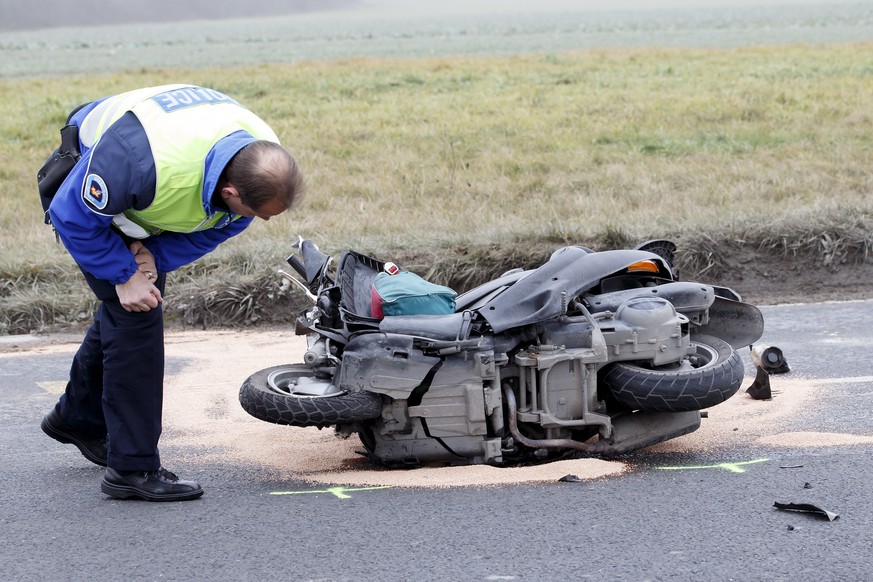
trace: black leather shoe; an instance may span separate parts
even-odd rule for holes
[[[136,498],[148,501],[181,501],[195,499],[199,497],[204,493],[200,485],[194,481],[180,479],[173,473],[163,468],[148,472],[123,472],[107,467],[101,486],[101,491],[106,494],[120,499]]]
[[[76,432],[64,426],[56,409],[45,416],[41,423],[41,429],[50,437],[62,443],[75,445],[86,459],[103,467],[107,466],[108,440],[107,436],[95,437]]]

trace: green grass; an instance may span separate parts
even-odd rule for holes
[[[106,76],[0,80],[0,331],[25,331],[87,312],[89,299],[77,281],[73,263],[43,224],[35,190],[35,173],[56,142],[67,111],[83,101],[141,86],[183,81],[214,87],[231,95],[265,118],[297,157],[308,177],[308,196],[299,210],[255,227],[172,280],[171,295],[201,297],[198,309],[176,310],[191,323],[252,321],[280,297],[294,297],[274,280],[263,293],[257,291],[281,265],[291,239],[299,232],[332,252],[349,246],[387,258],[397,257],[444,282],[470,285],[510,262],[528,261],[556,245],[575,242],[596,246],[663,236],[695,241],[740,241],[777,252],[863,259],[870,250],[873,173],[873,43],[767,48],[655,50],[629,49],[566,54],[397,61],[371,59],[197,70],[146,70]],[[231,297],[209,312],[197,287],[221,289]],[[712,271],[704,243],[689,246],[689,264]],[[250,297],[251,308],[240,310],[241,298]]]

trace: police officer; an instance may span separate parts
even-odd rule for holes
[[[100,302],[92,324],[73,360],[68,384],[56,407],[42,420],[41,429],[55,440],[75,445],[90,462],[107,467],[100,489],[111,497],[166,501],[195,499],[204,493],[198,482],[181,479],[162,467],[158,449],[161,424],[164,364],[162,305],[166,274],[212,251],[223,241],[242,232],[256,217],[267,220],[291,207],[303,192],[303,177],[293,157],[279,145],[276,135],[261,119],[229,97],[212,89],[186,85],[172,85],[136,90],[90,103],[73,113],[68,123],[77,128],[80,158],[55,193],[48,210],[51,223]]]

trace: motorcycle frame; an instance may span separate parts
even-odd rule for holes
[[[640,250],[594,253],[576,246],[557,250],[543,267],[530,271],[514,270],[457,298],[461,311],[447,316],[396,316],[380,320],[368,317],[369,284],[384,263],[350,251],[340,257],[335,280],[326,272],[330,259],[308,241],[298,242],[304,261],[289,256],[289,262],[303,276],[316,304],[298,316],[297,331],[308,336],[304,361],[327,391],[371,392],[383,398],[380,418],[334,425],[343,437],[358,433],[372,460],[388,465],[415,466],[425,463],[498,465],[523,460],[548,460],[574,451],[613,457],[696,430],[700,425],[701,411],[677,412],[632,411],[610,403],[599,392],[598,374],[605,365],[620,361],[648,362],[654,366],[680,361],[691,353],[691,334],[704,330],[727,339],[735,347],[761,332],[760,314],[728,289],[678,281],[666,259]],[[716,323],[709,321],[711,308],[721,315]],[[633,265],[648,264],[642,272],[632,271]]]

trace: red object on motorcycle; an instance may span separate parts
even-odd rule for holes
[[[371,303],[370,316],[374,318],[381,319],[384,317],[382,306],[383,301],[381,297],[375,287],[374,285],[371,289]]]
[[[384,317],[382,305],[383,303],[383,299],[376,289],[375,285],[373,285],[371,291],[371,317],[381,319]],[[383,267],[383,271],[388,274],[393,276],[398,274],[402,271],[394,262],[386,262]]]

